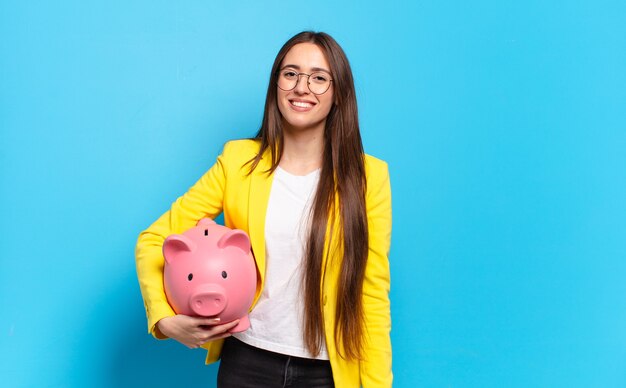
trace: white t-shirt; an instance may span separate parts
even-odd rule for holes
[[[310,210],[315,193],[320,173],[319,169],[304,176],[293,175],[277,166],[270,193],[265,225],[266,265],[265,284],[261,295],[250,316],[250,328],[246,331],[234,335],[237,339],[256,347],[283,354],[306,358],[329,359],[324,343],[318,357],[313,357],[307,350],[303,340],[303,306],[302,281],[303,251],[308,232]]]

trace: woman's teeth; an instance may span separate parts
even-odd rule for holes
[[[295,106],[305,108],[309,108],[313,106],[313,104],[305,102],[295,101],[291,101],[291,104]]]

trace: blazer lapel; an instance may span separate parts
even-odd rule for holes
[[[261,289],[264,282],[266,264],[265,255],[265,224],[266,214],[270,192],[274,174],[268,175],[267,171],[271,166],[271,157],[267,150],[251,176],[250,188],[248,202],[249,233],[254,254],[261,279],[259,285]],[[258,291],[254,302],[254,304],[260,295]]]

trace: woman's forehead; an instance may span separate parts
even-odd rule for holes
[[[330,66],[322,49],[318,46],[312,43],[299,43],[301,44],[294,45],[286,54],[281,64],[281,68],[288,67],[292,67],[299,71],[326,71],[330,72]]]

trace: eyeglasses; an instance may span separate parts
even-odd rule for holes
[[[297,85],[300,79],[300,76],[304,76],[308,77],[307,84],[311,93],[318,95],[325,93],[330,87],[332,80],[327,72],[315,72],[311,74],[299,73],[292,69],[282,69],[278,76],[277,84],[280,89],[286,91],[293,90]]]

